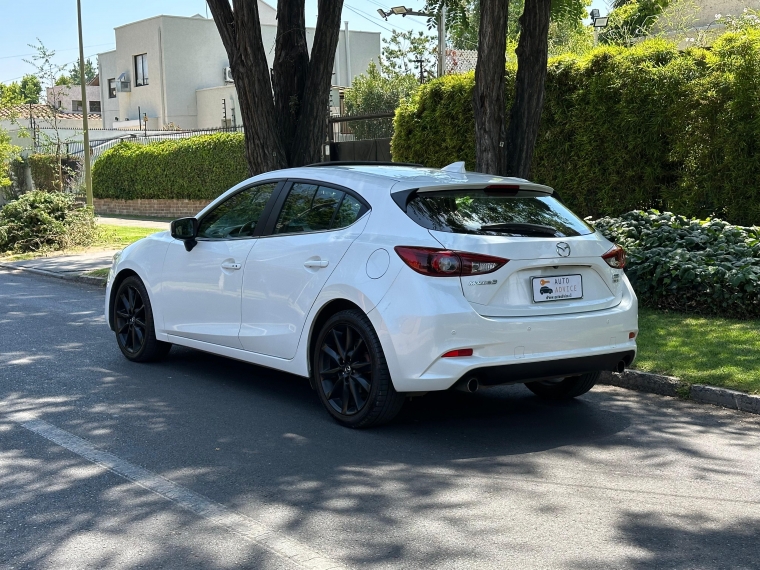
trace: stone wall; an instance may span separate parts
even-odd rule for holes
[[[152,217],[177,219],[175,218],[194,216],[210,202],[203,200],[186,200],[152,199],[121,200],[115,199],[100,199],[94,198],[94,211],[99,215]]]

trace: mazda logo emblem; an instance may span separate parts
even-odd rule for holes
[[[568,243],[563,242],[559,242],[556,247],[557,254],[561,257],[569,257],[571,253],[571,249]]]

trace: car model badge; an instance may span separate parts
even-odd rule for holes
[[[470,281],[468,285],[472,286],[475,285],[475,286],[480,285],[493,285],[497,284],[497,280],[493,279],[495,280],[475,281]]]
[[[561,257],[568,257],[571,253],[571,249],[569,245],[565,242],[559,242],[556,247],[557,254]]]

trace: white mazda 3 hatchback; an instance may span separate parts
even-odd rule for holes
[[[220,196],[194,217],[174,221],[171,232],[158,233],[134,243],[115,256],[107,287],[106,315],[124,357],[140,363],[164,357],[174,343],[307,377],[332,418],[349,427],[365,427],[389,421],[398,413],[406,397],[454,387],[467,391],[503,384],[523,383],[538,396],[556,399],[577,397],[593,387],[602,371],[621,371],[636,358],[637,299],[623,271],[626,254],[566,208],[551,188],[523,180],[465,172],[461,162],[442,169],[393,164],[329,163],[265,173],[247,180]]]

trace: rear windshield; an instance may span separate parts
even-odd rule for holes
[[[522,191],[514,195],[467,189],[435,192],[417,192],[407,205],[406,214],[420,225],[431,230],[453,233],[463,233],[483,235],[506,235],[540,237],[568,237],[593,233],[593,229],[555,198],[544,194]]]

